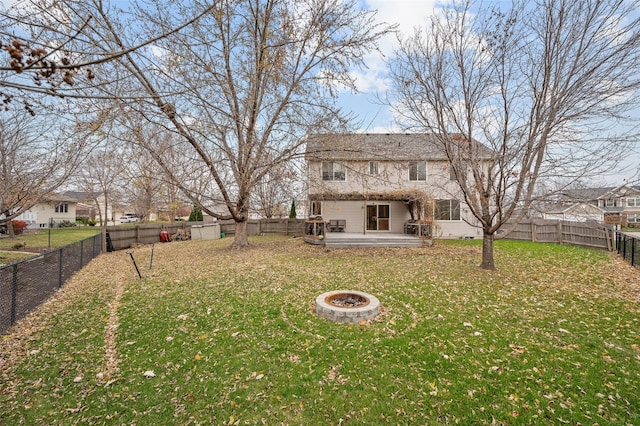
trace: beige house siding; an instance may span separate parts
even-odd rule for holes
[[[439,193],[456,191],[457,185],[450,178],[448,164],[443,161],[427,161],[427,175],[425,181],[409,181],[409,161],[397,162],[378,162],[379,170],[377,175],[368,175],[369,162],[335,162],[343,165],[346,170],[344,181],[322,181],[322,161],[309,161],[309,168],[310,184],[309,193],[356,193],[381,192],[415,188],[423,190],[431,190],[438,189]]]
[[[62,204],[67,204],[68,208],[68,212],[56,212],[55,209],[57,202],[43,202],[36,205],[16,219],[25,220],[29,223],[29,229],[48,228],[52,218],[54,222],[69,221],[75,223],[76,217],[76,203],[74,202],[63,201]]]
[[[450,239],[469,238],[478,239],[482,239],[482,229],[478,226],[472,226],[462,220],[457,221],[437,221],[434,226],[434,230],[433,234],[435,238]]]
[[[370,202],[362,201],[322,201],[322,216],[325,221],[340,219],[346,220],[345,232],[354,233],[377,232],[404,233],[404,224],[410,217],[409,211],[404,203],[396,201],[387,202],[383,201]],[[390,212],[389,231],[373,231],[365,229],[366,219],[366,205],[389,205]]]
[[[442,238],[482,238],[481,230],[476,226],[477,222],[471,215],[456,181],[451,178],[449,162],[433,142],[433,135],[407,134],[347,134],[343,135],[318,135],[308,142],[306,154],[310,202],[322,204],[321,215],[325,221],[340,219],[346,220],[345,232],[354,233],[377,232],[404,233],[405,223],[412,218],[407,205],[401,197],[415,189],[434,200],[458,200],[460,204],[460,220],[439,220],[434,225],[434,236]],[[389,205],[389,231],[367,231],[367,205]],[[426,163],[426,175],[424,180],[410,180],[410,164],[416,161]],[[334,168],[332,177],[338,178],[344,170],[344,180],[323,180],[323,163],[335,163],[343,166]],[[370,163],[377,164],[377,173],[371,173]],[[482,158],[489,158],[490,154],[487,149]],[[368,199],[376,201],[363,201]]]

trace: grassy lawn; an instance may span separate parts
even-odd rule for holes
[[[14,251],[6,251],[0,250],[0,265],[13,263],[23,259],[25,259],[33,256],[33,253],[18,252]]]
[[[249,251],[228,250],[229,239],[156,244],[151,270],[151,247],[140,247],[133,252],[144,279],[139,279],[125,251],[101,255],[73,278],[51,301],[0,339],[0,424],[328,424],[584,424],[640,424],[640,273],[607,253],[565,246],[502,241],[496,243],[496,272],[479,271],[480,246],[478,241],[437,242],[433,247],[421,249],[367,249],[329,250],[304,244],[300,239],[257,238]],[[367,324],[344,325],[319,318],[312,312],[316,295],[335,289],[361,290],[377,296],[383,312]]]
[[[88,238],[100,232],[100,227],[73,227],[71,228],[55,228],[50,230],[46,229],[32,231],[31,229],[24,234],[16,236],[16,239],[11,239],[7,237],[0,238],[0,250],[9,250],[14,249],[15,244],[21,244],[26,243],[26,250],[53,247],[59,247],[74,243],[83,239]]]

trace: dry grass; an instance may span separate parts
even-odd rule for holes
[[[151,246],[139,247],[133,253],[144,279],[139,280],[127,252],[110,253],[93,260],[49,302],[3,337],[0,352],[0,424],[132,424],[323,424],[360,423],[426,424],[468,423],[485,424],[636,424],[640,423],[639,272],[609,254],[563,246],[499,242],[496,250],[497,272],[479,271],[480,248],[477,242],[438,243],[432,248],[327,250],[302,243],[299,239],[259,238],[249,250],[228,250],[229,240],[188,242],[156,245],[151,269]],[[366,325],[333,324],[312,314],[316,295],[334,289],[362,290],[376,295],[382,302],[382,314]]]

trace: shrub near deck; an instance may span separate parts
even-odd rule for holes
[[[110,253],[95,260],[58,295],[58,300],[3,339],[0,351],[0,423],[195,424],[338,424],[344,422],[379,424],[503,423],[516,424],[637,424],[640,420],[640,364],[637,272],[606,253],[562,246],[498,241],[496,255],[498,272],[479,271],[480,251],[479,242],[440,242],[427,249],[353,249],[330,251],[303,243],[300,239],[260,238],[246,251],[227,250],[229,240],[180,242],[156,246],[152,271],[142,269],[143,279],[138,279],[126,253]],[[338,287],[374,293],[381,303],[381,313],[366,325],[333,323],[313,314],[315,296]],[[116,367],[106,376],[105,335],[114,319],[108,312],[116,293],[109,270],[128,271],[117,310]],[[139,265],[148,265],[151,249],[147,247],[134,250]]]

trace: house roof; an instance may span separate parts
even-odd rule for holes
[[[57,202],[77,203],[78,200],[75,199],[64,194],[55,193],[51,193],[46,196],[41,200],[44,202]]]
[[[606,208],[583,202],[580,202],[569,206],[565,205],[561,205],[553,206],[545,213],[556,214],[561,213],[565,213],[582,210],[580,211],[584,212],[588,211],[596,213],[604,213],[610,211]]]
[[[86,191],[65,191],[62,195],[76,201],[80,202],[93,200],[95,197],[99,195],[99,193],[90,192]]]
[[[640,187],[622,185],[615,187],[585,188],[563,190],[563,196],[569,200],[582,201],[593,201],[603,199],[611,199],[629,195],[640,194]]]
[[[351,134],[318,134],[309,136],[306,143],[305,158],[320,161],[324,160],[353,161],[377,160],[381,161],[388,160],[394,161],[401,160],[448,160],[441,146],[442,140],[441,135],[420,133],[408,134],[353,133]],[[477,147],[478,152],[475,158],[490,158],[493,153],[490,149],[478,142]],[[452,135],[452,138],[463,140],[460,136]]]

